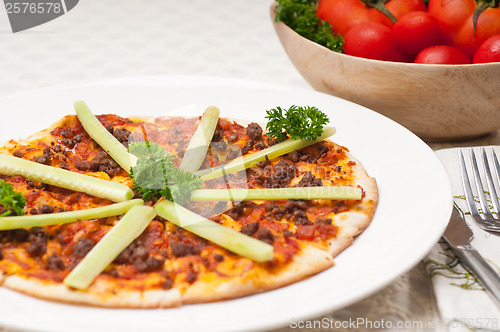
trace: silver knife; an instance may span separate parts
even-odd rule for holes
[[[456,210],[455,208],[454,208],[448,225],[443,235],[444,239],[448,242],[462,264],[474,274],[479,282],[489,294],[495,302],[500,309],[500,275],[495,271],[491,267],[479,253],[472,247],[471,242],[473,235],[472,231]]]

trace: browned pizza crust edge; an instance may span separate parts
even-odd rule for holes
[[[353,166],[353,174],[355,179],[355,183],[363,188],[365,195],[358,207],[358,211],[349,211],[335,215],[333,219],[333,224],[339,226],[339,230],[335,239],[329,240],[329,251],[333,258],[352,244],[356,236],[360,234],[372,221],[378,202],[378,187],[375,178],[369,176],[361,163],[349,153],[347,153],[349,160],[353,161],[357,164]]]
[[[224,283],[216,288],[214,292],[210,292],[215,288],[208,283],[202,282],[195,282],[182,296],[182,302],[186,304],[208,302],[241,297],[279,288],[299,281],[332,267],[334,264],[332,256],[328,253],[311,245],[302,249],[285,268],[274,274],[269,272],[268,270],[258,269],[242,278],[235,278]]]
[[[158,289],[142,291],[118,289],[115,283],[102,280],[98,280],[92,284],[90,288],[84,291],[70,289],[65,284],[36,279],[30,279],[20,276],[12,275],[6,277],[4,281],[3,286],[15,291],[39,298],[74,304],[81,304],[104,307],[127,308],[163,308],[181,306],[181,297],[178,289],[162,290]]]

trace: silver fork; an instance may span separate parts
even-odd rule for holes
[[[496,177],[496,181],[500,186],[500,165],[496,154],[493,148],[491,148],[491,157],[494,164],[491,168],[487,156],[484,146],[481,150],[485,176],[490,200],[492,206],[491,210],[486,196],[482,180],[479,172],[477,160],[473,148],[469,149],[474,180],[480,207],[482,214],[478,210],[470,182],[463,154],[459,149],[460,168],[466,201],[469,207],[470,213],[473,218],[481,229],[492,232],[500,232],[500,204],[493,180],[492,174],[492,167]]]

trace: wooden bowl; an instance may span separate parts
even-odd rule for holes
[[[500,63],[464,65],[432,65],[383,61],[360,58],[334,52],[301,36],[281,22],[275,22],[274,6],[271,6],[271,15],[275,30],[285,50],[295,67],[314,89],[360,104],[392,119],[404,126],[423,139],[434,141],[444,141],[474,138],[500,129]]]

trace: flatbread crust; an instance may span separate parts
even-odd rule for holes
[[[183,295],[177,289],[136,291],[119,289],[114,282],[98,280],[88,289],[84,291],[70,289],[63,284],[44,280],[34,279],[13,275],[6,277],[3,285],[12,290],[39,298],[69,303],[106,307],[131,308],[165,308],[176,307],[186,304],[210,302],[235,298],[258,293],[278,288],[304,279],[316,273],[315,271],[322,271],[334,265],[332,256],[314,247],[308,247],[303,250],[302,254],[296,256],[286,269],[283,269],[277,273],[270,273],[269,271],[257,270],[241,278],[236,278],[215,287],[213,283],[202,281],[194,283]]]
[[[162,308],[175,307],[185,304],[217,301],[240,297],[262,292],[291,284],[330,268],[334,265],[333,258],[350,245],[356,236],[362,232],[370,223],[374,215],[378,200],[378,189],[375,179],[368,175],[360,162],[350,154],[346,152],[350,161],[354,162],[352,175],[354,180],[352,184],[361,186],[365,193],[363,199],[356,205],[356,209],[332,215],[333,224],[337,226],[338,230],[335,238],[328,240],[326,246],[305,242],[301,248],[286,265],[276,269],[259,266],[242,275],[221,281],[208,278],[202,278],[189,285],[182,285],[181,290],[173,288],[167,290],[155,289],[138,290],[117,287],[117,283],[111,278],[99,278],[89,289],[84,291],[72,290],[59,282],[16,275],[5,276],[0,273],[0,285],[16,291],[40,298],[69,303],[108,307],[129,308]],[[37,133],[23,140],[10,141],[0,147],[0,153],[10,154],[9,149],[18,144],[31,144],[41,141],[48,145],[52,139],[50,133],[55,129],[67,123],[69,115],[61,119],[48,128]],[[135,121],[151,121],[150,117],[130,117]]]
[[[184,304],[208,302],[216,301],[240,297],[258,293],[282,287],[304,279],[325,270],[334,265],[332,256],[325,252],[314,247],[305,247],[298,256],[297,254],[293,259],[286,267],[275,273],[260,269],[253,270],[248,274],[243,277],[237,277],[215,287],[209,282],[196,282],[182,296],[182,301]]]
[[[12,290],[43,299],[51,300],[68,303],[107,307],[126,308],[159,308],[176,307],[181,305],[181,297],[178,289],[162,290],[152,290],[140,291],[117,289],[116,284],[100,280],[96,281],[88,290],[83,291],[71,289],[61,283],[56,283],[44,280],[34,279],[13,275],[7,277],[4,282],[4,286]]]
[[[358,206],[357,211],[350,211],[338,214],[333,217],[333,223],[341,228],[335,239],[329,240],[329,252],[334,258],[352,244],[356,236],[363,232],[370,223],[373,218],[378,202],[378,187],[375,178],[369,176],[360,162],[348,152],[349,160],[356,162],[353,167],[353,171],[356,184],[362,187],[365,193],[365,196]]]

